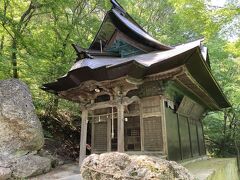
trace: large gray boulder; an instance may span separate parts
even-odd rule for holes
[[[98,155],[97,154],[93,154],[87,157],[83,162],[81,169],[81,173],[84,180],[93,180],[97,179],[106,180],[115,180],[120,179],[124,180],[139,179],[151,179],[156,180],[160,179],[165,180],[193,180],[194,178],[187,169],[173,161],[169,161],[155,157],[145,156],[144,155],[136,156],[137,155],[132,156],[122,153],[112,152],[114,153],[106,153]]]
[[[27,85],[15,79],[10,80],[4,80],[0,81],[0,157],[11,157],[20,156],[39,149],[43,146],[44,142],[42,127],[40,122],[35,113],[35,110],[32,101]]]
[[[41,157],[36,155],[27,155],[17,159],[12,165],[12,169],[11,167],[12,172],[12,176],[17,179],[27,178],[30,177],[46,173],[47,172],[51,169],[51,160],[45,157]]]
[[[44,157],[42,157],[33,153],[32,153],[19,157],[5,158],[0,159],[0,180],[4,180],[10,178],[19,179],[23,179],[42,174],[47,172],[50,171],[51,167],[51,159]]]
[[[0,81],[0,180],[8,179],[13,177],[19,179],[26,178],[44,173],[50,170],[51,166],[51,161],[49,158],[41,157],[36,154],[39,149],[41,149],[44,143],[44,139],[42,127],[40,122],[35,113],[35,109],[33,105],[31,96],[27,86],[23,83],[15,79],[5,80]]]

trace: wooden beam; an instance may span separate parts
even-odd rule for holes
[[[124,105],[122,104],[118,104],[117,108],[118,114],[118,137],[117,135],[118,143],[118,152],[124,152]]]
[[[86,107],[86,108],[90,110],[99,109],[111,107],[115,106],[119,106],[118,105],[120,102],[121,100],[121,104],[126,106],[136,101],[137,101],[141,100],[136,96],[134,96],[130,98],[129,97],[125,97],[120,100],[118,99],[107,101],[106,102],[92,103],[84,106]]]
[[[88,116],[88,111],[89,110],[86,109],[82,110],[82,115],[81,130],[80,145],[80,151],[79,162],[79,166],[81,166],[83,161],[86,156],[86,146],[87,132]]]
[[[210,108],[211,109],[219,109],[219,108],[215,100],[211,97],[208,94],[195,79],[191,76],[189,72],[185,72],[185,73],[176,76],[175,79],[178,83],[189,91],[198,98],[198,99],[201,103],[202,104]]]
[[[146,76],[144,79],[144,82],[154,81],[168,79],[175,78],[175,76],[183,73],[185,69],[184,70],[184,66],[182,66],[169,70],[155,74]]]

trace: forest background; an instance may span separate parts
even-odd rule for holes
[[[59,141],[59,145],[73,157],[77,157],[79,150],[80,113],[78,105],[58,98],[40,89],[42,84],[52,81],[65,74],[74,63],[76,56],[71,44],[76,43],[84,48],[88,48],[102,22],[105,12],[112,7],[109,0],[15,0],[0,0],[0,79],[18,78],[28,84],[32,94],[37,113],[43,125],[45,137],[53,142]],[[226,0],[221,6],[206,0],[128,0],[119,0],[119,2],[140,25],[154,37],[164,44],[175,45],[184,43],[205,37],[204,43],[209,49],[212,73],[222,88],[233,107],[217,112],[209,112],[203,120],[206,142],[208,153],[213,156],[226,157],[240,155],[240,0]]]

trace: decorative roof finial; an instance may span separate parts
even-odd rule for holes
[[[76,52],[78,57],[78,60],[81,59],[87,58],[92,59],[94,58],[89,54],[88,53],[85,49],[81,48],[80,46],[76,44],[72,44],[72,45]]]

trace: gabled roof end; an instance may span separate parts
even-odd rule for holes
[[[112,9],[114,9],[114,8],[119,10],[124,13],[126,13],[126,12],[122,6],[116,1],[114,0],[110,0],[110,1],[112,4]]]

